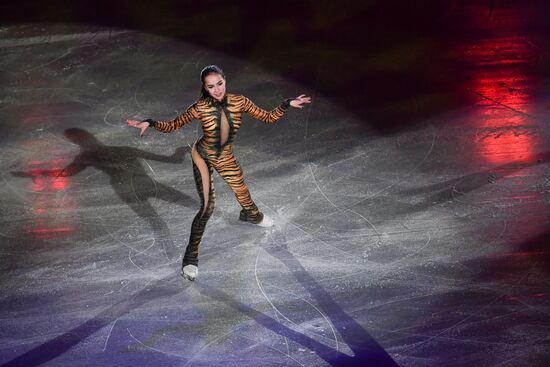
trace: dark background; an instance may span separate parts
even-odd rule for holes
[[[457,47],[460,43],[508,25],[491,24],[493,11],[505,8],[521,14],[521,24],[515,24],[515,32],[544,34],[549,28],[550,1],[531,1],[527,11],[520,1],[452,1],[430,0],[404,1],[387,0],[343,1],[175,1],[59,1],[7,1],[0,4],[0,24],[5,25],[33,23],[77,23],[138,30],[176,38],[230,54],[252,64],[275,72],[292,79],[317,92],[339,104],[382,133],[391,133],[420,124],[444,112],[458,108],[473,97],[462,87],[469,76],[469,65],[460,56]],[[482,19],[473,24],[465,11],[469,6],[476,7]],[[545,65],[534,60],[530,70],[544,74]],[[484,30],[483,21],[490,25]]]

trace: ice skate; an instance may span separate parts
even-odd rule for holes
[[[258,223],[255,223],[259,226],[269,228],[267,227],[272,227],[274,226],[274,222],[271,218],[264,214],[262,221]]]
[[[248,216],[244,209],[240,211],[239,220],[252,223],[262,227],[266,227],[266,228],[274,226],[274,224],[273,220],[269,217],[262,213],[258,213],[260,214],[258,219],[254,218],[254,219]]]
[[[186,279],[192,281],[196,280],[195,279],[198,275],[198,267],[190,264],[191,265],[187,265],[183,266],[181,275]]]

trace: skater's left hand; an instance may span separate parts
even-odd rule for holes
[[[127,122],[128,125],[140,129],[140,137],[144,137],[143,136],[146,130],[150,126],[148,122],[144,121],[140,121],[128,119]]]
[[[307,96],[304,94],[303,94],[290,101],[290,104],[292,107],[302,109],[304,106],[304,104],[308,104],[311,103],[311,98]]]

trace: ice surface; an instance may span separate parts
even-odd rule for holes
[[[456,87],[469,96],[468,103],[387,135],[310,84],[305,85],[240,58],[185,41],[133,30],[58,24],[4,26],[0,46],[1,175],[0,358],[1,366],[367,366],[543,366],[548,355],[549,235],[550,175],[548,77],[525,58],[534,56],[547,65],[550,46],[541,33],[499,32],[452,41],[465,75],[464,84],[441,91],[452,96]],[[181,256],[199,200],[192,175],[190,148],[200,132],[197,121],[170,135],[148,130],[143,138],[125,123],[126,118],[171,118],[195,101],[200,87],[197,77],[203,65],[218,62],[228,72],[228,90],[246,95],[263,108],[275,107],[284,97],[307,93],[314,102],[303,110],[292,110],[271,127],[247,118],[233,146],[256,204],[277,223],[270,230],[238,221],[239,208],[233,195],[216,173],[217,206],[201,245],[199,278],[190,283],[179,276]],[[319,60],[314,71],[318,80],[329,80],[335,71],[327,60]],[[508,19],[505,10],[493,12],[493,19]],[[438,98],[415,103],[438,103]],[[436,80],[438,70],[428,75]]]

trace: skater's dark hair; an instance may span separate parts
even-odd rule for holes
[[[208,65],[201,70],[200,76],[202,84],[201,89],[200,98],[208,98],[210,95],[206,89],[205,90],[204,81],[206,77],[207,76],[213,74],[218,74],[224,79],[226,78],[224,73],[223,71],[219,66],[215,65]]]

